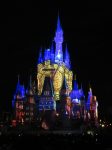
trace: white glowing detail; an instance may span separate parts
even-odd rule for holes
[[[60,60],[61,56],[59,53],[57,56]]]
[[[75,103],[80,103],[80,100],[76,98],[77,99],[73,99],[72,102]]]

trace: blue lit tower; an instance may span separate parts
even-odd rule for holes
[[[64,60],[66,66],[68,66],[66,67],[70,69],[71,68],[70,63],[70,56],[68,51],[67,44],[66,45],[65,53]]]
[[[42,53],[42,49],[41,47],[39,54],[38,60],[38,64],[43,62]]]
[[[14,119],[16,119],[17,123],[23,123],[24,119],[24,110],[25,96],[25,90],[24,85],[21,85],[19,79],[19,75],[18,77],[18,81],[16,89],[14,96],[14,99],[12,100],[12,104],[14,108]]]
[[[55,61],[56,63],[63,62],[63,53],[62,49],[63,37],[63,31],[61,27],[59,16],[58,14],[57,27],[56,33],[54,39],[54,40],[56,44],[55,55]]]
[[[51,54],[50,49],[45,49],[44,56],[45,61],[50,60],[51,56],[50,58]]]
[[[55,58],[54,51],[54,45],[53,41],[50,48],[51,52],[50,57],[51,57],[51,61],[53,64],[55,59],[54,56]]]
[[[96,121],[93,123],[97,123],[98,115],[98,103],[96,98],[97,97],[93,95],[92,92],[91,86],[89,84],[88,100],[87,98],[86,108],[88,113],[87,117],[93,121]]]
[[[86,109],[89,110],[90,110],[90,106],[92,101],[93,93],[92,95],[92,90],[89,84],[89,89],[87,101],[86,105]]]

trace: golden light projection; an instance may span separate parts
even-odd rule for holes
[[[66,79],[69,93],[71,92],[72,88],[72,83],[73,75],[72,71],[69,71],[67,67],[66,67],[63,62],[62,64],[51,63],[49,59],[48,61],[44,61],[43,63],[37,65],[37,83],[38,95],[41,95],[43,87],[45,77],[50,77],[53,83],[54,95],[55,100],[61,100],[59,99],[60,95],[60,91],[62,87],[64,76]]]

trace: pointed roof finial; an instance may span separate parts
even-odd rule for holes
[[[57,25],[57,31],[62,31],[61,24],[60,23],[59,12],[58,10],[58,14]]]
[[[41,46],[38,59],[38,63],[42,63],[43,59],[42,56],[42,48]]]
[[[74,90],[78,90],[78,84],[76,78],[76,73],[74,76]]]
[[[51,51],[54,50],[54,45],[53,40],[50,47]]]
[[[18,73],[18,84],[20,81],[20,75]]]
[[[89,83],[89,91],[92,91],[92,88],[90,82]]]
[[[68,50],[67,43],[66,44],[66,50]]]

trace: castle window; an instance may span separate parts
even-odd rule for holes
[[[33,111],[33,107],[30,107],[30,110]]]
[[[26,107],[26,110],[29,110],[29,107]]]
[[[44,94],[44,95],[48,96],[49,95],[49,91],[45,91]]]
[[[27,117],[26,120],[27,121],[30,119]]]
[[[31,112],[30,115],[33,116],[33,112]]]
[[[29,114],[30,113],[26,113],[27,117]]]

